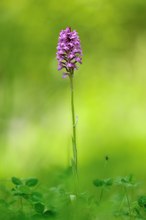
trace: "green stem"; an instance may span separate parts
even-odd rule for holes
[[[104,172],[103,173],[103,178],[105,178],[106,174],[107,169],[106,171],[107,167],[107,165],[108,161],[106,160],[103,168]],[[99,198],[99,204],[101,202],[103,195],[104,191],[104,187],[102,186]]]
[[[103,186],[101,189],[99,200],[99,204],[101,201],[103,196],[104,188]]]
[[[74,100],[74,89],[73,78],[74,74],[75,73],[71,72],[69,78],[70,78],[70,82],[71,96],[71,104],[72,120],[72,125],[73,135],[72,139],[73,151],[73,164],[74,172],[76,173],[76,177],[78,172],[77,171],[78,167],[77,164],[78,164],[77,153],[76,137],[76,124],[75,115]]]
[[[128,195],[126,187],[124,186],[125,195],[127,200],[129,210],[130,220],[132,216],[131,211],[130,201]]]

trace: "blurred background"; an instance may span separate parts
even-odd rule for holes
[[[80,174],[83,179],[89,175],[96,178],[103,171],[104,159],[108,154],[109,162],[107,175],[119,175],[132,173],[141,178],[146,179],[145,169],[146,147],[146,0],[76,0],[72,1],[62,0],[0,0],[0,7],[0,178],[5,178],[13,176],[19,176],[42,175],[60,167],[65,168],[69,166],[72,151],[71,140],[72,131],[71,122],[70,95],[69,79],[62,79],[62,73],[57,71],[56,50],[59,32],[69,26],[76,30],[79,34],[83,51],[83,63],[75,73],[75,106],[78,119],[77,131],[78,153]]]

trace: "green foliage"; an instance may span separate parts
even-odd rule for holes
[[[15,177],[12,177],[12,182],[15,186],[16,187],[12,188],[12,192],[14,196],[18,196],[22,197],[26,199],[33,199],[40,198],[40,194],[36,192],[33,192],[31,189],[31,187],[33,187],[37,185],[38,181],[38,179],[34,178],[29,178],[25,180],[21,180]]]
[[[139,197],[138,201],[138,205],[144,209],[145,212],[146,210],[146,196],[143,196]]]
[[[107,178],[109,179],[102,179],[104,180],[100,179],[95,179],[93,182],[93,184],[97,187],[106,186],[104,187],[108,186],[112,186],[113,182],[113,179],[111,178]]]
[[[127,187],[137,187],[138,185],[139,184],[135,182],[133,178],[133,175],[129,175],[124,177],[119,177],[115,178],[114,183],[116,185],[120,185],[118,186],[123,185]]]
[[[103,186],[104,184],[104,180],[97,179],[93,181],[93,184],[97,187]]]
[[[19,178],[13,177],[12,176],[12,180],[13,184],[18,185],[22,185],[23,184],[21,180]]]
[[[139,183],[134,180],[133,175],[129,175],[127,176],[119,177],[104,179],[97,179],[93,181],[94,186],[99,187],[97,188],[101,187],[101,191],[99,200],[99,204],[101,204],[101,199],[103,195],[103,190],[107,188],[109,186],[113,186],[109,188],[111,191],[115,191],[118,186],[118,191],[116,195],[113,199],[113,203],[115,203],[115,209],[113,212],[114,216],[118,218],[129,219],[145,219],[146,215],[146,196],[140,196],[137,200],[135,195],[134,197],[134,191],[130,191],[138,188]],[[136,190],[135,193],[136,195]],[[135,200],[134,198],[135,196]]]
[[[43,214],[44,212],[45,206],[41,203],[35,203],[34,206],[35,211],[40,214]]]
[[[30,187],[36,186],[38,182],[38,179],[34,178],[30,178],[26,180],[25,184]]]
[[[139,196],[137,192],[139,184],[135,181],[133,175],[129,175],[125,176],[117,177],[114,178],[96,179],[92,182],[96,190],[100,192],[99,199],[97,198],[98,194],[89,192],[84,192],[76,193],[68,191],[65,184],[54,186],[49,188],[45,186],[43,188],[37,185],[39,182],[37,178],[20,179],[16,177],[11,179],[13,186],[12,191],[5,190],[5,196],[7,193],[7,199],[1,198],[0,201],[0,209],[3,213],[1,216],[1,218],[10,220],[7,217],[8,214],[11,219],[20,219],[25,220],[38,219],[65,220],[69,219],[72,220],[77,219],[81,220],[102,219],[106,219],[113,220],[115,216],[117,219],[130,220],[130,219],[135,220],[144,220],[146,217],[146,196],[143,195]],[[103,196],[103,190],[105,190],[104,197]],[[38,190],[36,192],[36,185]],[[6,215],[4,213],[8,213]],[[71,180],[72,183],[72,177]]]
[[[0,201],[0,205],[1,205],[10,209],[14,209],[16,213],[15,214],[15,218],[17,213],[19,212],[19,204],[17,208],[16,202],[17,203],[18,201],[20,204],[20,209],[23,215],[30,219],[32,218],[33,219],[54,218],[55,215],[56,217],[56,212],[52,205],[48,203],[48,199],[50,202],[50,198],[44,199],[45,196],[42,193],[35,190],[35,187],[38,183],[38,179],[36,178],[18,179],[20,178],[13,177],[12,180],[12,184],[13,182],[14,186],[11,191],[14,198],[10,203],[5,202],[7,201],[2,200]],[[57,199],[60,199],[62,194],[62,190],[59,190],[54,188],[54,197],[55,195]],[[25,214],[24,209],[26,209],[28,213],[26,213]]]
[[[42,201],[42,197],[43,197],[41,193],[39,192],[34,191],[34,192],[31,193],[31,201],[35,203],[35,202]]]

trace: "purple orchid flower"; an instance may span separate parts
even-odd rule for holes
[[[66,71],[67,72],[63,73],[63,78],[65,78],[68,76],[73,75],[74,71],[75,70],[77,69],[77,65],[78,63],[82,64],[82,51],[78,34],[75,30],[73,31],[72,32],[70,27],[65,28],[67,29],[61,31],[59,37],[57,49],[57,54],[56,52],[58,63],[58,70],[60,70],[65,69]]]

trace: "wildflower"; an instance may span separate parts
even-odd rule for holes
[[[67,72],[63,73],[63,78],[67,77],[68,76],[73,75],[75,69],[76,70],[78,68],[77,65],[79,62],[81,65],[82,61],[82,51],[78,34],[75,30],[73,31],[72,32],[70,27],[65,28],[67,29],[61,31],[59,37],[57,49],[57,54],[56,52],[58,63],[58,70],[60,70],[65,69],[66,71]]]
[[[75,114],[74,101],[74,71],[78,68],[77,64],[81,64],[82,62],[82,51],[78,34],[75,30],[72,31],[70,27],[65,28],[67,29],[61,31],[59,37],[57,48],[57,54],[56,52],[58,63],[58,71],[63,69],[67,70],[63,73],[63,78],[65,78],[69,75],[70,82],[71,102],[72,122],[72,157],[71,161],[72,169],[74,175],[75,185],[75,190],[77,193],[77,186],[76,182],[78,182],[78,155],[76,139],[76,122],[75,118],[76,118]],[[76,199],[76,195],[72,194],[71,196],[70,194],[70,200],[73,201]]]

